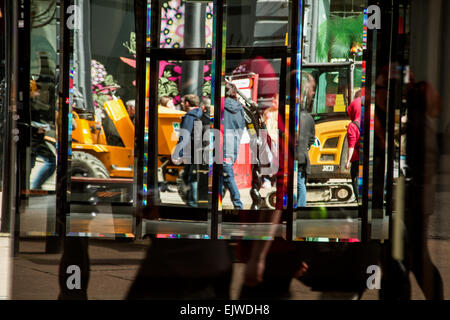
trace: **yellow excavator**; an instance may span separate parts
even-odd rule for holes
[[[133,178],[134,160],[135,127],[122,100],[113,96],[112,100],[106,101],[103,106],[104,114],[74,109],[72,113],[73,117],[72,142],[72,176],[80,176],[98,178]],[[170,109],[159,105],[158,110],[159,129],[158,164],[164,179],[169,182],[175,182],[178,175],[179,166],[171,165],[170,160],[171,151],[175,148],[177,141],[174,137],[174,133],[179,126],[184,112]]]
[[[315,79],[316,90],[311,112],[315,122],[315,142],[309,152],[311,171],[307,182],[308,195],[307,202],[353,202],[355,198],[352,191],[350,171],[345,169],[348,152],[347,137],[347,129],[350,122],[346,111],[348,106],[354,98],[356,89],[354,85],[354,69],[359,64],[352,61],[347,62],[307,64],[302,65],[302,72],[310,75]]]
[[[74,109],[72,113],[73,118],[72,141],[72,160],[71,164],[72,176],[79,176],[99,178],[108,178],[112,177],[129,178],[133,178],[133,174],[134,158],[133,154],[134,146],[134,126],[121,99],[114,99],[104,103],[103,109],[106,113],[100,116],[91,112]]]

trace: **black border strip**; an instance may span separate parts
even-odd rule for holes
[[[146,60],[145,56],[147,13],[147,4],[145,0],[136,0],[134,4],[136,43],[136,103],[135,136],[135,159],[136,163],[135,172],[136,194],[135,197],[136,205],[135,228],[134,232],[137,238],[141,238],[142,234],[142,211],[144,196],[143,192],[144,176],[144,163],[145,143],[144,139],[145,131],[145,121],[146,79]]]
[[[214,11],[216,22],[214,31],[216,40],[213,45],[215,49],[214,54],[214,115],[213,128],[216,130],[220,130],[221,112],[221,99],[222,75],[222,66],[223,40],[222,42],[223,34],[223,29],[224,11],[227,10],[226,0],[214,0]],[[211,213],[211,219],[210,223],[211,233],[211,239],[215,240],[218,238],[219,210],[219,179],[213,177],[220,177],[222,170],[221,166],[217,163],[213,163],[213,173]],[[222,155],[222,150],[220,150],[220,155]]]
[[[2,30],[3,28],[5,38],[3,39],[5,46],[5,97],[4,108],[5,122],[3,152],[3,171],[2,177],[3,179],[1,215],[2,219],[1,224],[1,232],[9,233],[14,231],[14,240],[18,239],[19,231],[13,225],[16,213],[17,201],[17,191],[15,186],[16,178],[13,173],[13,169],[15,164],[15,145],[13,141],[12,131],[15,127],[15,123],[13,119],[13,112],[12,107],[17,97],[16,84],[18,80],[17,65],[17,54],[13,54],[17,51],[17,26],[18,10],[16,2],[4,1],[4,16]]]
[[[366,69],[365,80],[366,78],[364,93],[364,118],[363,125],[364,123],[363,134],[363,175],[362,198],[361,223],[361,242],[367,242],[370,237],[370,228],[368,219],[369,201],[369,196],[368,192],[369,186],[369,167],[370,163],[369,159],[370,151],[370,111],[372,98],[371,94],[372,80],[372,73],[376,71],[372,69],[373,53],[373,44],[374,32],[368,29],[367,36],[367,48],[363,53],[363,59],[366,63]]]
[[[298,27],[299,23],[302,23],[301,31],[303,32],[303,23],[304,19],[303,0],[299,0],[295,1],[292,1],[292,20],[291,24],[292,28],[291,33],[292,33],[291,40],[291,54],[290,75],[289,79],[290,83],[289,102],[290,108],[289,125],[288,166],[287,202],[287,211],[288,215],[286,233],[287,240],[293,240],[294,231],[293,228],[294,210],[294,177],[293,175],[294,169],[296,134],[296,128],[295,124],[296,114],[296,99],[297,91],[296,93],[297,85],[296,81],[297,71],[297,51],[300,46],[301,50],[303,54],[303,43],[298,43]],[[299,15],[299,1],[302,1],[302,7],[301,18]],[[302,61],[300,61],[300,73],[302,70]],[[299,84],[301,87],[301,79]]]
[[[159,196],[157,173],[158,166],[157,165],[158,160],[156,156],[149,156],[158,154],[158,134],[154,134],[158,132],[158,109],[151,106],[157,106],[158,102],[158,60],[151,56],[150,61],[149,90],[149,119],[148,158],[148,163],[147,188],[148,192],[146,196],[148,202],[148,206],[153,206],[158,205],[160,201]],[[150,47],[154,48],[158,47],[160,35],[160,14],[152,14],[156,12],[160,12],[160,0],[153,0],[151,4],[152,5],[151,26],[151,40]]]
[[[69,169],[69,161],[68,157],[69,145],[69,134],[68,130],[69,126],[68,118],[69,114],[69,88],[70,66],[70,52],[71,48],[70,39],[70,32],[66,22],[70,16],[67,13],[67,8],[71,5],[71,1],[63,0],[60,4],[60,75],[59,80],[58,105],[57,134],[58,144],[57,157],[58,155],[56,194],[56,222],[55,231],[61,241],[66,235],[66,214],[71,211],[68,203],[68,199]]]

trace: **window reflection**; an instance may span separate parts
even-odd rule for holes
[[[158,99],[158,180],[160,188],[160,196],[162,204],[173,204],[192,207],[209,207],[209,157],[209,137],[212,116],[211,105],[211,63],[207,61],[160,61],[159,66]]]
[[[28,66],[20,66],[29,72],[28,78],[29,84],[29,101],[24,104],[27,108],[19,108],[18,113],[19,117],[18,126],[21,135],[18,144],[20,151],[20,178],[21,193],[27,201],[20,201],[20,236],[31,236],[54,235],[55,229],[55,194],[57,158],[56,139],[56,118],[57,106],[56,91],[58,80],[57,34],[56,1],[44,1],[34,0],[29,2],[30,10],[29,31],[29,57]]]
[[[364,17],[363,10],[365,6],[365,0],[349,2],[341,1],[332,1],[328,4],[319,3],[305,9],[305,27],[303,53],[301,98],[300,107],[308,110],[315,122],[315,137],[309,148],[308,154],[310,165],[310,170],[306,180],[307,200],[305,205],[310,206],[335,205],[339,204],[355,206],[357,202],[349,170],[346,166],[348,154],[348,145],[347,130],[351,121],[347,113],[348,107],[359,93],[362,85],[362,58]],[[298,132],[302,134],[301,121],[297,128]],[[298,179],[295,183],[299,186]]]
[[[227,3],[227,45],[231,47],[252,47],[275,46],[287,46],[290,41],[289,35],[290,1],[286,0],[274,1],[251,1],[229,0]]]
[[[56,105],[56,92],[55,88],[57,83],[56,70],[58,62],[56,52],[56,13],[57,7],[55,2],[39,1],[32,1],[31,6],[31,16],[30,25],[31,29],[30,44],[30,104],[31,110],[30,114],[31,140],[30,169],[29,177],[30,189],[35,190],[55,190],[56,174],[56,129],[55,125]]]
[[[279,83],[281,59],[268,59],[261,56],[242,61],[236,60],[227,60],[228,80],[237,90],[236,99],[244,112],[245,124],[242,128],[243,133],[239,135],[239,146],[234,153],[233,172],[236,187],[239,191],[239,196],[242,207],[233,194],[237,196],[238,191],[226,192],[221,202],[224,209],[238,208],[243,209],[271,209],[275,207],[276,179],[279,168],[279,136],[278,123],[280,115],[279,110]],[[228,109],[225,103],[224,130],[231,130],[227,126],[227,115],[231,120],[236,116],[233,108]],[[225,161],[224,164],[224,176],[231,173],[225,171]]]
[[[161,10],[161,23],[160,48],[211,48],[212,44],[213,16],[213,2],[198,2],[179,0],[162,1]],[[189,33],[190,37],[184,35]]]
[[[69,154],[71,173],[69,190],[70,216],[67,220],[67,231],[69,235],[97,237],[127,237],[135,233],[133,210],[134,201],[133,182],[134,174],[136,86],[136,39],[133,6],[130,2],[120,2],[113,4],[108,1],[78,1],[76,5],[76,14],[80,21],[79,27],[71,31],[71,40],[73,44],[71,55],[70,94],[71,120],[69,124]],[[115,23],[104,23],[111,20]]]

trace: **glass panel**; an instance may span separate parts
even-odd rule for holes
[[[279,169],[279,134],[278,125],[279,117],[283,117],[279,112],[279,86],[281,59],[266,59],[262,56],[253,59],[243,60],[227,60],[227,73],[226,77],[241,93],[236,95],[239,105],[229,99],[226,99],[224,119],[224,143],[230,143],[227,130],[239,129],[243,130],[239,140],[239,146],[233,147],[234,151],[224,150],[224,168],[227,164],[227,157],[231,157],[234,161],[233,167],[234,183],[230,181],[229,187],[234,189],[234,185],[238,188],[232,191],[228,189],[222,200],[223,209],[253,209],[256,205],[258,209],[265,207],[274,209],[274,202],[268,207],[264,200],[276,192],[276,175]],[[236,116],[242,108],[244,122],[241,128],[233,127]],[[251,196],[252,190],[261,192],[261,203]],[[256,103],[256,107],[252,106],[244,100],[243,96]],[[263,175],[261,181],[257,178],[255,169]],[[260,189],[251,186],[255,183],[263,183]],[[260,139],[262,144],[257,147],[256,139]]]
[[[133,190],[135,135],[134,120],[135,116],[136,76],[136,42],[133,6],[125,3],[112,5],[102,2],[77,1],[75,12],[77,19],[72,33],[73,45],[73,53],[71,61],[71,121],[69,125],[71,134],[70,165],[72,176],[69,189],[70,215],[67,221],[67,231],[69,235],[112,237],[128,237],[134,235],[134,218],[133,214],[134,194]],[[114,24],[104,22],[114,20]]]
[[[360,96],[360,88],[351,88],[353,83],[348,76],[354,77],[354,71],[361,67],[354,68],[354,63],[349,63],[344,66],[330,63],[313,66],[305,64],[302,72],[303,90],[301,104],[301,108],[308,110],[315,121],[315,136],[309,151],[310,171],[308,178],[309,188],[307,196],[307,201],[310,205],[324,203],[332,204],[343,203],[355,205],[356,198],[350,181],[350,172],[345,167],[348,152],[347,141],[347,129],[350,122],[346,111],[352,99],[350,95]],[[330,187],[319,186],[320,183],[329,183],[333,179],[342,179]]]
[[[276,222],[273,210],[277,207],[277,199],[284,199],[284,183],[280,178],[280,154],[279,145],[280,129],[279,125],[285,123],[284,108],[279,108],[280,94],[280,79],[286,78],[282,74],[282,59],[265,58],[261,56],[253,58],[240,60],[226,60],[226,79],[224,112],[221,129],[224,140],[223,176],[221,178],[223,189],[220,205],[222,210],[222,223],[220,229],[220,237],[225,239],[229,238],[262,239],[271,238],[275,236],[284,236],[284,228],[280,225],[271,225]],[[258,214],[247,210],[259,210]]]
[[[294,240],[326,241],[359,241],[361,225],[357,208],[358,204],[359,178],[362,174],[362,162],[356,162],[362,148],[362,123],[360,101],[363,76],[362,62],[365,1],[341,1],[335,0],[328,3],[313,1],[311,6],[305,7],[303,59],[301,74],[300,103],[300,115],[296,125],[297,141],[296,169],[294,187],[296,213],[294,221]],[[352,159],[348,162],[350,148]]]
[[[143,230],[143,236],[148,236],[160,238],[204,238],[208,239],[210,234],[207,209],[211,209],[212,166],[209,148],[210,138],[210,128],[214,114],[211,105],[211,61],[203,60],[192,60],[186,61],[169,60],[158,62],[158,97],[158,108],[156,114],[158,131],[157,136],[158,150],[156,155],[148,154],[147,160],[154,155],[158,158],[156,173],[145,170],[146,174],[157,174],[159,202],[156,206],[152,203],[144,202],[150,212],[144,211]],[[147,85],[150,78],[147,76]]]
[[[213,2],[198,1],[170,0],[162,0],[161,5],[160,48],[212,48],[213,15]]]
[[[209,129],[212,122],[211,99],[211,61],[159,61],[159,73],[158,94],[159,98],[158,113],[158,181],[160,185],[160,196],[162,204],[173,204],[185,206],[209,208],[209,166],[210,162],[209,147]]]
[[[224,149],[219,202],[219,237],[223,239],[272,239],[276,237],[285,237],[285,227],[282,222],[282,209],[286,207],[287,177],[283,169],[287,167],[288,121],[289,108],[287,104],[286,87],[287,51],[281,51],[274,48],[288,46],[290,42],[289,30],[292,3],[288,1],[264,1],[244,2],[231,0],[227,2],[226,21],[226,42],[230,55],[225,62],[225,97],[221,119],[221,131]],[[244,48],[264,47],[264,52],[256,53],[256,50]]]
[[[22,194],[27,201],[22,201],[20,209],[20,232],[22,236],[32,236],[53,235],[55,231],[55,208],[56,198],[55,194],[56,174],[56,97],[57,73],[59,62],[57,54],[57,22],[55,14],[57,9],[56,2],[33,0],[30,4],[30,56],[29,65],[30,93],[29,108],[22,112],[20,119],[30,125],[25,128],[21,128],[23,135],[22,142],[25,149],[20,168],[27,174],[21,176]]]
[[[155,94],[158,107],[155,117],[157,124],[157,154],[147,153],[145,160],[149,165],[151,157],[157,157],[157,171],[145,169],[144,174],[150,183],[153,174],[157,177],[157,203],[144,200],[143,236],[162,238],[209,238],[211,233],[209,211],[211,207],[212,173],[212,155],[209,150],[211,136],[206,132],[211,126],[213,121],[212,90],[212,62],[205,60],[157,60],[158,54],[155,70],[150,70],[157,73],[158,85],[155,93],[152,93],[151,81],[152,73],[148,74],[146,83],[150,94]],[[212,11],[214,3],[187,1],[163,1],[161,5],[161,23],[159,47],[167,49],[202,48],[211,48],[213,39],[212,35],[213,19]],[[148,105],[148,115],[153,116],[152,106]],[[144,184],[144,193],[150,194],[151,190]],[[147,130],[150,140],[152,133]],[[180,54],[189,52],[176,51]]]
[[[289,9],[291,5],[290,1],[286,0],[268,1],[253,1],[227,0],[227,46],[236,47],[250,47],[273,46],[287,46],[290,42],[289,32],[290,28],[290,14]]]

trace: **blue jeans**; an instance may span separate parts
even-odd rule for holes
[[[197,207],[198,203],[197,190],[198,184],[197,180],[196,165],[192,164],[186,164],[184,168],[183,179],[186,185],[188,185],[187,198],[187,204],[192,207]]]
[[[303,170],[299,170],[298,172],[298,176],[297,195],[298,199],[297,203],[297,207],[306,207],[306,196],[307,192],[306,191],[306,174]]]
[[[240,193],[237,187],[236,183],[234,179],[234,175],[233,168],[231,164],[223,164],[223,177],[221,180],[221,182],[223,178],[223,182],[219,184],[219,190],[222,198],[224,193],[222,189],[227,188],[230,192],[231,199],[235,209],[243,209],[243,204],[240,199]]]
[[[52,176],[56,169],[56,158],[42,155],[39,155],[32,157],[32,168],[34,168],[36,160],[36,156],[44,160],[44,163],[34,180],[31,184],[31,189],[33,190],[37,190],[42,189],[42,185]]]

